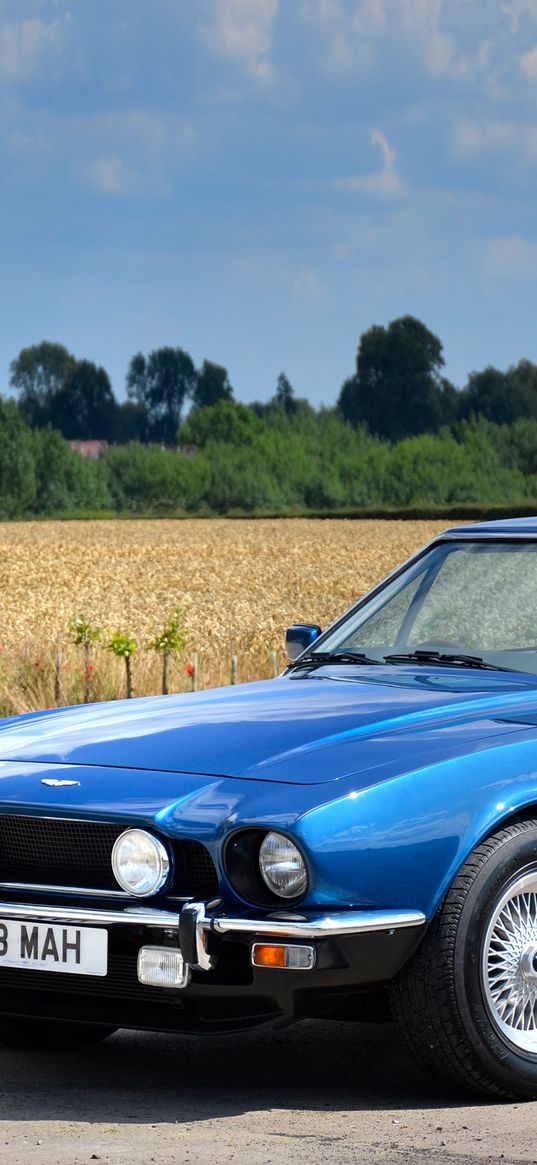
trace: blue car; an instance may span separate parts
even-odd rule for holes
[[[438,537],[323,632],[315,625],[296,625],[288,630],[289,667],[278,679],[213,691],[56,710],[7,720],[0,731],[0,1037],[5,1044],[71,1045],[105,1037],[118,1027],[206,1033],[316,1017],[366,1021],[393,1018],[423,1069],[442,1080],[496,1098],[537,1097],[537,518],[465,526]]]

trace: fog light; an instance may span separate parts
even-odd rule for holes
[[[138,980],[145,985],[168,988],[183,988],[187,986],[190,979],[190,967],[184,961],[180,951],[172,948],[160,947],[142,947],[138,955]]]
[[[316,960],[316,953],[315,948],[311,946],[279,944],[254,944],[252,950],[252,964],[256,967],[301,970],[312,970]]]

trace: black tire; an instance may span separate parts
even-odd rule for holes
[[[531,949],[533,941],[537,952],[537,833],[537,820],[512,823],[479,845],[459,873],[420,947],[389,989],[391,1008],[407,1046],[425,1072],[447,1084],[499,1100],[532,1099],[537,1097],[537,956]],[[523,983],[524,992],[529,992],[527,1006],[522,1002],[522,1031],[511,1021],[520,1016],[520,1009],[511,1017],[518,989],[506,968],[507,952],[518,951],[515,942],[526,943],[523,954],[516,954],[516,984]],[[510,934],[501,909],[516,910],[528,886],[528,928]],[[499,926],[506,939],[498,957]]]
[[[38,1019],[17,1018],[0,1018],[0,1045],[16,1049],[52,1051],[70,1050],[90,1045],[105,1039],[118,1030],[115,1026],[98,1025]]]

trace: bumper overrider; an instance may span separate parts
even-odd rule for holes
[[[94,986],[88,979],[41,970],[23,969],[14,976],[0,966],[0,1013],[112,1022],[119,1026],[167,1030],[225,1030],[271,1021],[288,1021],[309,1016],[345,1015],[350,1000],[373,992],[396,975],[422,939],[427,920],[421,911],[404,909],[319,912],[273,911],[228,915],[219,901],[187,903],[178,911],[146,905],[69,904],[0,901],[0,919],[54,926],[107,928],[112,949],[129,969],[129,976],[116,984],[111,971],[109,995],[105,979]],[[151,954],[163,949],[182,964],[182,975],[175,988],[152,985],[143,970]],[[121,982],[128,984],[122,995]]]

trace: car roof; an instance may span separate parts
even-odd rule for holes
[[[478,535],[496,535],[504,537],[537,536],[537,516],[517,518],[506,518],[493,521],[469,524],[447,530],[442,536],[449,538],[456,536],[472,537]]]

